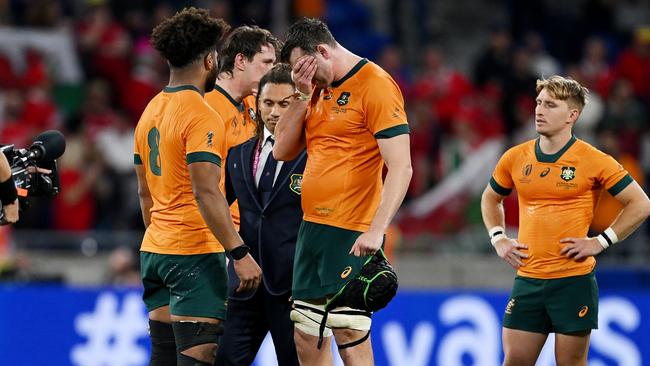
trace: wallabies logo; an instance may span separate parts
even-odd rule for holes
[[[302,185],[303,174],[292,174],[290,178],[290,182],[289,187],[292,191],[298,195],[301,195],[301,191]]]
[[[561,176],[562,179],[566,181],[569,181],[575,178],[575,172],[576,168],[574,167],[562,167]]]
[[[338,99],[337,98],[337,103],[339,106],[343,106],[349,103],[350,93],[348,92],[342,92]]]

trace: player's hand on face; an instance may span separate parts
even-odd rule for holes
[[[516,269],[524,265],[523,259],[528,258],[528,254],[523,251],[529,249],[527,245],[520,243],[516,240],[505,237],[498,241],[494,245],[498,255],[509,264]]]
[[[580,260],[590,256],[595,256],[604,250],[603,246],[601,246],[597,239],[594,237],[592,238],[564,238],[559,241],[564,244],[564,245],[560,252],[560,254],[576,260]]]
[[[317,65],[315,57],[310,55],[302,55],[297,61],[292,70],[292,78],[298,91],[305,94],[311,94],[312,90],[312,81],[314,76],[317,69]]]
[[[251,290],[256,289],[259,285],[261,281],[261,276],[262,272],[261,269],[251,255],[247,254],[245,257],[239,260],[234,260],[234,268],[236,273],[240,280],[240,284],[236,291],[237,292]]]
[[[17,198],[12,204],[4,205],[2,208],[4,215],[0,223],[2,225],[12,224],[18,221],[19,217],[19,204]]]
[[[359,257],[360,256],[367,256],[374,255],[377,250],[379,250],[383,242],[383,233],[379,232],[373,232],[369,231],[362,234],[357,238],[350,251],[349,254]]]

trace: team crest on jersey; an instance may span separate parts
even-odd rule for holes
[[[291,177],[289,187],[292,191],[298,195],[301,195],[301,191],[302,185],[303,174],[292,174]]]
[[[212,146],[213,142],[213,132],[211,131],[210,130],[207,134],[207,145],[208,147]]]
[[[573,180],[575,177],[575,167],[562,167],[561,173],[561,177],[563,180],[568,181]]]
[[[252,121],[256,121],[256,114],[253,108],[252,107],[248,109],[248,114]],[[244,119],[244,124],[245,126],[246,122]]]
[[[339,106],[343,106],[347,104],[348,104],[350,96],[351,95],[350,92],[342,92],[338,99],[337,98],[337,103]]]

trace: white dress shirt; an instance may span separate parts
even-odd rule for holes
[[[255,177],[255,186],[258,187],[261,176],[265,165],[269,155],[272,151],[273,144],[269,141],[269,137],[274,137],[268,129],[264,127],[263,135],[263,139],[264,143],[261,150],[257,167]],[[277,161],[277,164],[274,177],[273,184],[275,184],[283,163],[283,161]]]

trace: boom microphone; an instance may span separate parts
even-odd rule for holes
[[[48,130],[33,138],[33,143],[29,148],[29,157],[35,161],[52,161],[60,157],[65,151],[66,146],[65,139],[62,133],[56,130]]]

